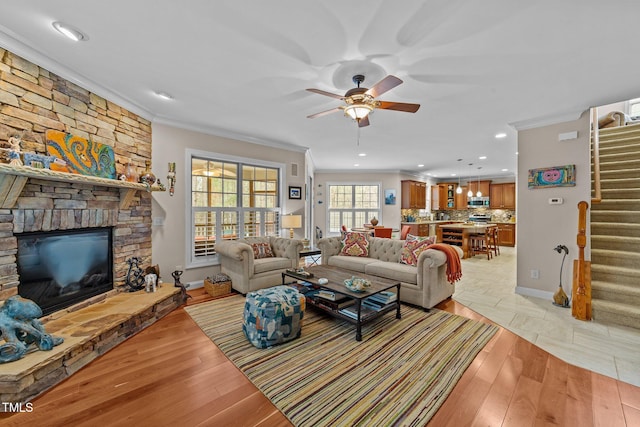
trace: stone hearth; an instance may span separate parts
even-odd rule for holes
[[[50,351],[32,350],[20,360],[0,365],[0,402],[26,402],[68,377],[93,360],[129,337],[147,327],[181,305],[180,289],[169,283],[163,283],[155,293],[148,293],[143,290],[132,293],[121,292],[75,311],[64,311],[58,312],[43,320],[48,333],[65,338],[64,342]]]
[[[22,171],[10,170],[21,167],[2,165],[0,172],[0,302],[18,293],[20,281],[16,259],[17,247],[17,233],[107,227],[113,228],[113,291],[48,316],[44,322],[48,332],[65,337],[65,342],[48,352],[32,352],[19,361],[0,365],[0,402],[24,402],[72,374],[98,356],[179,306],[179,289],[167,283],[154,294],[126,292],[125,280],[128,267],[127,260],[134,256],[140,258],[142,268],[154,264],[151,255],[151,193],[144,191],[144,185],[70,174],[64,174],[24,167]],[[151,122],[59,76],[0,47],[0,146],[6,147],[10,137],[20,136],[23,153],[47,154],[46,130],[56,130],[75,135],[112,148],[115,155],[117,173],[123,173],[127,164],[133,166],[139,174],[151,157],[152,133]],[[0,156],[0,163],[7,160],[4,150]]]

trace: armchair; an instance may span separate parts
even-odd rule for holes
[[[218,255],[222,273],[227,274],[231,279],[233,289],[243,294],[259,289],[281,284],[282,274],[287,268],[297,268],[300,260],[300,251],[304,248],[301,240],[276,237],[258,237],[224,241],[217,243],[215,248]],[[268,244],[273,257],[255,258],[253,244]]]

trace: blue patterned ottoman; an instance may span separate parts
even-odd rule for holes
[[[295,289],[288,286],[277,286],[248,293],[246,299],[244,311],[243,330],[249,341],[257,348],[265,348],[292,340],[300,336],[305,307],[305,297]]]

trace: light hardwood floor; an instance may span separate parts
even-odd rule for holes
[[[196,325],[183,309],[178,309],[156,323],[100,357],[71,377],[34,400],[32,412],[16,414],[0,419],[0,425],[24,426],[289,426],[289,421],[228,360]],[[640,426],[640,388],[570,365],[501,327],[498,333],[476,358],[428,426],[613,426]],[[438,308],[470,318],[491,322],[456,301],[449,300],[440,304]],[[190,292],[194,296],[189,305],[210,299],[201,288]]]

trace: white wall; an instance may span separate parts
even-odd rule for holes
[[[415,177],[397,173],[346,172],[320,173],[315,174],[314,185],[314,195],[315,205],[314,210],[315,220],[315,224],[321,228],[324,236],[327,236],[327,202],[328,204],[327,182],[336,183],[380,183],[382,187],[381,201],[382,205],[382,215],[378,219],[380,225],[396,228],[400,228],[401,216],[401,180],[420,180]],[[395,189],[397,200],[395,205],[384,205],[384,189]]]
[[[300,200],[288,200],[288,185],[301,186],[304,194],[305,180],[305,152],[297,152],[255,144],[154,123],[152,127],[152,170],[167,187],[168,162],[176,162],[176,172],[177,178],[174,196],[170,196],[169,191],[152,193],[152,218],[162,218],[164,225],[152,227],[152,244],[153,262],[159,265],[164,282],[173,282],[170,273],[178,266],[187,266],[185,237],[186,230],[186,207],[190,202],[190,194],[186,194],[185,171],[185,148],[275,162],[285,164],[287,170],[284,184],[283,212],[304,214],[304,197]],[[185,271],[180,279],[184,283],[202,280],[206,277],[219,272],[219,266],[213,267],[193,268]],[[298,176],[292,178],[291,174],[291,163],[298,164]],[[296,239],[304,237],[304,228],[294,231]]]
[[[557,244],[565,244],[569,249],[569,254],[566,258],[562,281],[565,292],[571,289],[573,259],[576,259],[578,250],[576,242],[578,215],[577,204],[583,200],[590,203],[590,191],[591,185],[589,140],[590,120],[588,110],[578,120],[554,125],[518,131],[517,223],[517,292],[531,295],[551,298],[558,286],[562,255],[552,250]],[[528,189],[528,170],[533,169],[574,164],[576,165],[576,186],[535,189]],[[577,130],[579,138],[566,141],[558,141],[558,134]],[[550,205],[547,200],[552,197],[560,197],[564,199],[564,203],[560,205]],[[534,280],[531,276],[531,270],[539,270],[539,278]],[[589,258],[588,247],[585,257]]]

